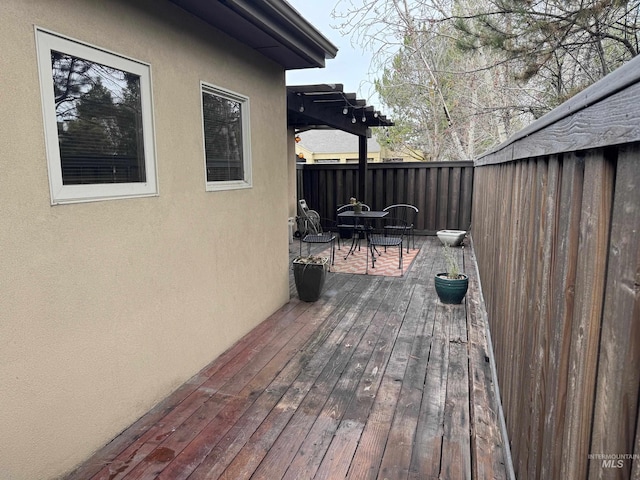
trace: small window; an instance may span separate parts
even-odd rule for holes
[[[148,65],[48,32],[36,30],[39,67],[52,204],[126,197],[156,195],[157,189],[151,99],[150,69]]]
[[[202,107],[206,178],[206,189],[210,191],[245,188],[251,187],[251,164],[249,118],[249,105],[248,98],[207,84],[201,83],[202,97]]]

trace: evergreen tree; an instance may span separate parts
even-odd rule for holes
[[[640,37],[640,1],[604,0],[489,0],[480,4],[475,11],[453,17],[454,23],[459,32],[458,44],[463,50],[471,52],[483,47],[488,47],[504,55],[504,62],[510,63],[514,80],[532,87],[541,92],[531,106],[531,111],[538,116],[561,103],[638,54]]]

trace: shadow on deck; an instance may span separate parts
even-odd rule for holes
[[[421,479],[508,478],[486,338],[486,318],[478,289],[475,263],[470,247],[457,250],[470,276],[470,290],[462,306],[444,306],[436,299],[432,277],[442,264],[437,237],[416,238],[420,252],[409,271],[402,278],[329,273],[322,298],[313,304],[299,301],[292,281],[292,300],[72,473],[68,479],[129,479],[154,478],[179,479],[252,478],[277,479],[398,478]],[[290,247],[292,257],[299,252],[296,240]]]

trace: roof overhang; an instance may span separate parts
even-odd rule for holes
[[[281,65],[287,70],[324,67],[326,59],[334,58],[338,49],[284,0],[172,0],[170,1],[203,21],[256,50]]]
[[[393,122],[389,120],[372,106],[367,105],[366,100],[358,99],[354,93],[344,93],[342,84],[321,84],[319,85],[287,86],[287,108],[288,126],[301,131],[317,128],[329,127],[361,136],[369,136],[369,129],[373,127],[393,126]]]

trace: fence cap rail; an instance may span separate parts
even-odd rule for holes
[[[474,162],[469,159],[464,161],[430,162],[413,162],[389,163],[385,162],[367,163],[367,169],[403,169],[412,168],[416,169],[437,168],[465,168],[474,166]],[[347,170],[351,169],[356,170],[360,167],[358,163],[337,164],[339,163],[315,164],[298,163],[295,167],[299,170],[309,169],[326,170]]]

